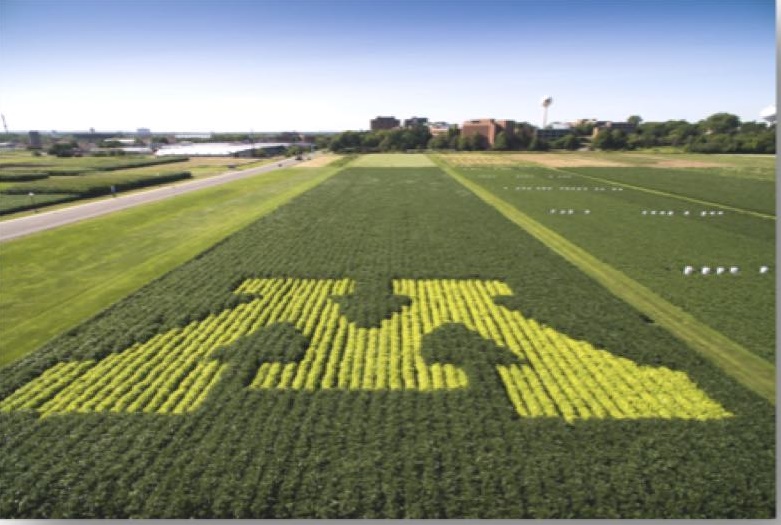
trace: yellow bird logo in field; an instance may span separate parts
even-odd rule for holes
[[[692,382],[686,373],[661,366],[645,366],[567,336],[496,303],[495,298],[513,294],[502,281],[471,279],[394,279],[392,293],[410,300],[375,326],[360,326],[345,315],[343,299],[355,293],[355,282],[349,279],[257,278],[244,281],[235,292],[255,297],[251,301],[154,337],[101,360],[57,364],[0,402],[0,410],[35,410],[43,415],[108,411],[182,414],[198,409],[231,366],[237,345],[280,327],[299,336],[299,343],[291,345],[289,338],[267,339],[255,345],[277,345],[277,353],[251,348],[257,355],[247,387],[261,391],[270,389],[315,390],[322,389],[379,391],[398,390],[426,392],[467,389],[478,377],[475,366],[496,370],[491,379],[501,384],[519,417],[558,417],[570,421],[598,418],[631,419],[647,418],[716,419],[733,416]],[[446,328],[469,331],[486,343],[477,349],[477,358],[463,359],[461,346],[429,355],[424,353],[424,338]]]

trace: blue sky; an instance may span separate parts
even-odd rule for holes
[[[5,114],[10,128],[53,130],[133,130],[141,126],[157,130],[240,131],[365,129],[376,115],[421,116],[452,122],[484,117],[507,118],[540,124],[540,97],[553,95],[548,121],[593,117],[619,121],[635,113],[647,120],[687,119],[694,122],[720,110],[735,113],[745,120],[757,120],[760,109],[775,102],[775,5],[773,0],[481,0],[351,1],[307,0],[135,1],[0,0],[0,111]]]

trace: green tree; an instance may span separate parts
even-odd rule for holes
[[[474,151],[480,151],[488,149],[488,142],[485,136],[477,133],[469,137],[470,149]]]
[[[641,117],[637,115],[633,115],[627,118],[627,122],[632,125],[636,128],[639,126],[642,121]]]
[[[626,149],[627,145],[627,136],[625,132],[621,130],[613,130],[609,133],[611,134],[611,138],[613,145],[613,149]]]
[[[580,141],[576,135],[570,133],[555,140],[551,145],[552,148],[558,149],[577,150],[580,146]]]
[[[47,151],[48,154],[57,156],[58,157],[73,157],[76,153],[78,149],[78,144],[74,141],[69,142],[65,142],[53,144]]]
[[[728,134],[736,132],[742,123],[737,115],[721,112],[723,113],[716,113],[701,121],[702,128],[706,131],[713,133],[724,133]]]
[[[546,140],[538,138],[536,135],[531,139],[528,149],[532,151],[546,151],[550,149],[550,146]]]
[[[601,129],[594,138],[592,144],[595,149],[606,150],[613,149],[612,146],[613,146],[610,132],[606,129]]]
[[[510,149],[510,141],[506,132],[502,131],[497,134],[494,143],[493,148],[494,150],[505,151]]]
[[[428,149],[446,149],[450,147],[450,141],[447,134],[441,132],[441,134],[434,136],[429,140],[428,145]]]

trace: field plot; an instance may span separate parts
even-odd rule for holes
[[[597,168],[571,168],[570,171],[592,177],[598,181],[615,182],[663,192],[705,202],[709,202],[775,216],[775,179],[762,179],[741,175],[744,170],[726,169],[720,167],[716,169],[688,169],[630,168],[613,169]]]
[[[105,157],[60,158],[52,157],[31,157],[16,155],[0,155],[0,215],[13,213],[74,200],[85,199],[110,194],[112,186],[118,192],[195,178],[205,177],[228,171],[258,167],[274,161],[274,159],[245,159],[220,157],[188,158],[166,158],[144,157],[139,158]],[[33,201],[27,196],[32,192],[37,196]]]
[[[772,273],[760,274],[759,267],[775,265],[775,221],[626,188],[581,177],[573,170],[560,171],[542,168],[519,167],[511,171],[467,169],[465,175],[530,216],[662,296],[765,359],[775,360],[775,283]],[[728,184],[723,191],[712,185],[703,191],[723,201],[737,202],[734,184]],[[642,180],[652,180],[657,187],[664,187],[655,174],[662,180],[672,180],[665,170],[655,169]],[[627,170],[601,168],[599,174],[609,173],[606,178],[619,180]],[[740,275],[714,274],[718,268],[739,267]],[[759,184],[766,189],[770,183],[742,180],[749,193]],[[683,271],[686,266],[696,267],[697,275],[684,276]],[[703,276],[699,272],[704,265],[712,269],[713,275]],[[713,175],[711,180],[721,181],[722,176]],[[591,172],[591,168],[580,168],[576,171]],[[677,173],[682,180],[689,172]],[[695,173],[699,180],[707,175]]]
[[[16,195],[12,195],[0,193],[0,214],[16,212],[39,207],[43,204],[49,205],[67,202],[79,199],[80,195],[63,193],[46,195],[38,195],[33,198],[26,194]]]
[[[350,167],[4,370],[0,378],[0,517],[602,517],[769,517],[775,514],[774,410],[770,404],[732,381],[705,359],[653,325],[436,168],[355,168]],[[371,163],[399,162],[372,156]]]

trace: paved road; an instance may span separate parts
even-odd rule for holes
[[[47,212],[40,212],[34,215],[0,222],[0,242],[11,240],[40,231],[58,227],[86,219],[95,217],[143,204],[157,201],[201,189],[222,184],[278,169],[280,164],[285,168],[300,162],[294,159],[287,159],[259,167],[236,171],[209,177],[132,193],[98,201],[82,204]]]

